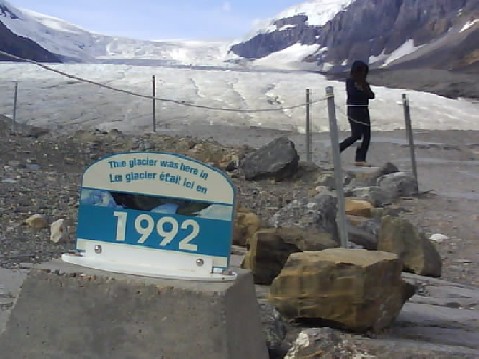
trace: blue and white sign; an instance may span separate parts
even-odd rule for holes
[[[109,271],[153,276],[192,279],[230,279],[227,273],[232,239],[235,202],[235,189],[229,178],[219,170],[192,159],[175,154],[138,152],[118,154],[103,159],[93,164],[84,173],[79,206],[77,234],[77,254],[63,254],[62,259],[67,262]]]

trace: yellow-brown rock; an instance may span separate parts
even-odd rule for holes
[[[351,225],[355,226],[359,226],[363,224],[369,220],[370,219],[362,216],[352,215],[347,214],[349,215],[346,215],[346,218]]]
[[[290,254],[300,250],[295,245],[284,242],[281,237],[277,234],[275,229],[262,229],[253,236],[249,244],[249,248],[241,267],[252,270],[254,281],[257,284],[269,285],[273,280],[281,271]]]
[[[347,215],[366,217],[370,218],[372,215],[372,211],[374,208],[371,203],[365,200],[353,198],[345,198],[345,211]]]
[[[378,250],[385,251],[397,254],[403,262],[405,272],[406,270],[420,275],[437,277],[441,276],[442,263],[441,258],[434,245],[423,233],[419,233],[413,225],[408,220],[400,218],[394,218],[390,216],[383,216],[378,242]]]
[[[378,331],[390,325],[399,313],[404,303],[414,292],[413,288],[401,279],[402,264],[395,254],[384,252],[336,248],[322,251],[294,253],[290,255],[282,271],[274,280],[271,286],[269,299],[282,315],[292,319],[306,318],[322,320],[332,326],[361,332],[369,330]]]
[[[45,216],[41,214],[35,214],[26,219],[25,223],[30,227],[35,230],[39,230],[48,227],[48,222]]]
[[[240,155],[237,150],[228,149],[221,146],[217,144],[208,142],[203,142],[197,144],[187,152],[188,155],[203,162],[213,165],[223,170],[225,170],[231,162],[238,163]]]
[[[251,238],[259,229],[261,225],[261,221],[259,217],[254,213],[244,208],[239,208],[237,211],[234,226],[233,244],[242,246],[246,246]]]
[[[251,239],[249,243],[249,249],[243,261],[242,267],[252,271],[255,283],[269,285],[273,280],[281,271],[290,254],[300,251],[312,250],[317,251],[337,247],[337,243],[332,238],[331,234],[327,233],[309,232],[303,231],[298,228],[270,228],[266,229],[260,229]]]

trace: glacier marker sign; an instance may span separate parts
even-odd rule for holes
[[[67,262],[103,270],[151,276],[209,280],[223,280],[235,277],[227,273],[231,248],[236,191],[230,179],[219,170],[187,157],[170,153],[133,152],[112,155],[95,163],[86,170],[83,176],[78,217],[76,252],[62,255],[62,259]]]

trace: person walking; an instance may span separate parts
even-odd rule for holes
[[[351,65],[350,77],[346,80],[347,102],[347,114],[351,129],[351,135],[340,143],[340,152],[342,152],[356,142],[362,138],[361,145],[356,149],[355,162],[356,166],[366,166],[366,158],[370,143],[371,135],[370,118],[368,105],[370,99],[374,99],[375,95],[372,91],[369,84],[366,80],[369,70],[369,66],[365,63],[361,61],[356,61]]]

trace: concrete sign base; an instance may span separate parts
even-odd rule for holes
[[[104,272],[57,261],[35,267],[25,281],[4,333],[0,337],[0,349],[2,359],[34,358],[65,359],[128,359],[201,359],[267,359],[268,355],[264,336],[262,332],[252,276],[249,272],[240,271],[235,280],[221,283],[182,281]]]

